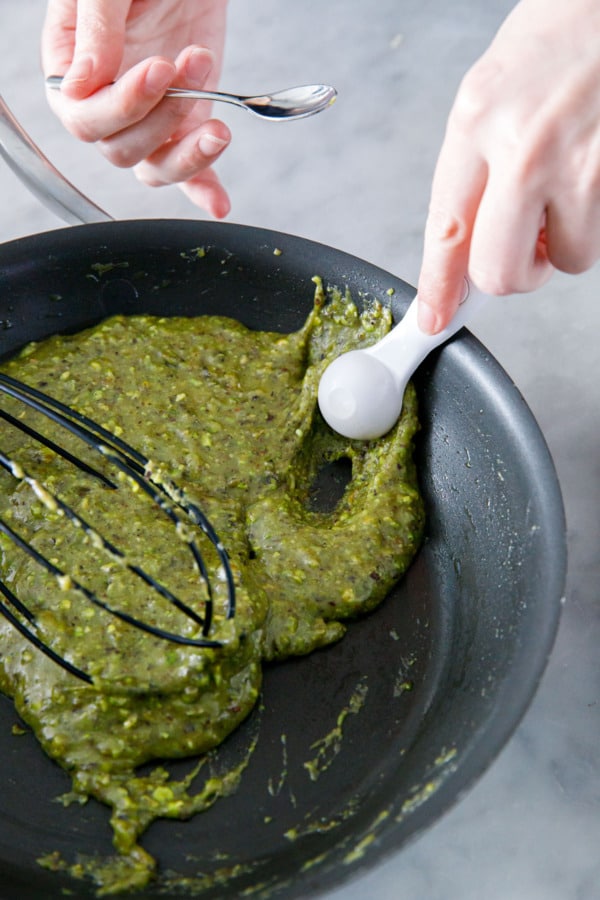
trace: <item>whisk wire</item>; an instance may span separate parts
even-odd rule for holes
[[[141,489],[168,517],[186,542],[206,591],[203,617],[198,614],[141,567],[129,561],[121,550],[101,535],[74,510],[28,474],[20,465],[0,451],[0,464],[14,477],[26,482],[46,505],[64,515],[74,526],[79,527],[97,544],[202,628],[202,638],[193,638],[159,628],[108,604],[83,585],[70,578],[69,583],[96,606],[151,635],[176,643],[194,647],[219,648],[223,643],[208,638],[213,616],[213,595],[208,571],[201,552],[194,538],[188,535],[181,518],[174,507],[178,507],[208,538],[216,550],[227,587],[228,601],[226,617],[233,618],[235,614],[235,584],[227,553],[208,518],[170,479],[156,476],[148,459],[126,442],[88,417],[44,393],[0,372],[0,391],[27,405],[65,429],[101,455]],[[0,416],[8,423],[24,432],[86,473],[98,478],[109,488],[118,487],[101,472],[33,428],[5,411],[0,410]],[[0,602],[0,612],[37,647],[73,674],[88,681],[90,676],[57,654],[4,604]],[[68,575],[48,560],[0,519],[0,530],[48,572],[59,579],[68,579]],[[0,589],[9,603],[35,627],[35,617],[7,587],[0,584]]]
[[[0,390],[21,401],[65,428],[112,462],[125,474],[132,478],[169,516],[176,525],[179,521],[173,509],[164,502],[169,499],[182,509],[191,520],[204,532],[216,549],[225,574],[230,599],[227,617],[232,618],[235,613],[235,586],[227,553],[209,520],[199,507],[188,499],[182,490],[167,479],[153,481],[150,462],[144,455],[113,433],[88,417],[45,393],[0,372]],[[202,557],[195,544],[191,541],[191,548],[204,578],[209,585]],[[52,449],[71,462],[73,458],[64,448],[54,444]],[[160,493],[153,490],[151,483],[157,488]]]
[[[82,471],[97,478],[111,488],[116,489],[117,486],[101,472],[67,451],[66,448],[61,447],[45,436],[22,421],[17,419],[5,410],[0,409],[0,417],[29,436],[32,437],[40,443],[55,453],[71,463]]]
[[[11,605],[30,624],[27,625],[17,616],[11,610],[6,604],[0,601],[0,612],[13,627],[35,647],[68,672],[89,684],[93,683],[91,676],[62,656],[57,653],[35,633],[36,624],[35,618],[31,612],[4,583],[0,581],[0,591]]]
[[[96,606],[130,624],[135,626],[148,633],[177,643],[201,647],[220,647],[219,642],[182,636],[156,627],[108,604],[49,560],[16,532],[0,517],[0,530],[49,573],[59,580],[68,579],[69,586],[77,590]],[[134,573],[166,599],[198,624],[204,627],[205,622],[197,613],[139,566],[128,562],[124,554],[95,530],[70,507],[57,497],[44,488],[50,502],[75,525],[82,528],[85,533]],[[13,463],[11,474],[30,484],[38,492],[37,483],[21,467]],[[6,470],[11,471],[11,462],[0,450],[0,463]],[[22,472],[14,474],[20,467]]]

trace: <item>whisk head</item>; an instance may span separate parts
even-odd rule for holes
[[[218,649],[224,644],[210,635],[213,618],[213,592],[207,566],[197,540],[189,528],[189,522],[198,527],[216,551],[226,586],[226,618],[234,619],[236,600],[234,580],[228,555],[210,521],[200,508],[187,497],[185,491],[168,478],[150,460],[119,437],[91,419],[43,392],[0,372],[0,391],[60,426],[124,475],[135,490],[141,490],[167,518],[188,547],[194,562],[203,596],[203,611],[199,613],[141,566],[128,558],[125,553],[84,519],[81,514],[33,476],[17,461],[0,450],[0,465],[14,478],[30,487],[46,508],[57,513],[89,539],[93,547],[126,568],[168,604],[177,609],[197,627],[194,637],[168,630],[112,605],[37,549],[0,516],[0,531],[63,586],[76,590],[85,600],[128,625],[160,639],[189,647]],[[71,674],[88,683],[94,682],[91,675],[56,651],[39,633],[35,614],[4,582],[0,580],[0,613],[35,647]],[[0,409],[0,418],[87,475],[102,482],[107,488],[118,489],[115,481],[102,470],[103,466],[96,467],[8,411]]]

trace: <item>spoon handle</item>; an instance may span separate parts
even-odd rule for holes
[[[442,331],[433,335],[425,334],[419,327],[417,321],[418,296],[414,298],[401,321],[384,338],[364,351],[380,360],[397,376],[405,380],[413,373],[430,352],[445,342],[469,322],[484,304],[488,297],[473,288],[467,281],[465,296],[449,325]]]
[[[254,98],[245,97],[224,92],[210,91],[172,87],[167,89],[165,96],[171,98],[204,100],[230,103],[237,106],[246,107],[246,101]]]
[[[253,98],[248,98],[228,93],[172,87],[167,89],[165,96],[171,98],[178,98],[217,101],[231,103],[238,106],[245,106],[245,101]],[[59,90],[63,80],[62,76],[53,75],[48,77],[45,82],[47,87],[54,90]]]

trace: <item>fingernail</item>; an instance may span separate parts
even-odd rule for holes
[[[169,86],[174,74],[174,68],[168,61],[157,60],[152,63],[147,72],[144,80],[144,84],[149,93],[155,94],[165,90]]]
[[[213,59],[211,54],[205,50],[199,49],[195,49],[190,53],[185,65],[185,73],[187,78],[190,83],[199,88],[203,87],[210,72],[213,64]]]
[[[67,82],[68,83],[85,82],[91,75],[93,71],[93,60],[88,55],[80,58],[75,59],[68,70],[63,79],[63,83]]]
[[[201,135],[198,141],[198,146],[202,154],[207,157],[211,157],[215,156],[225,148],[229,142],[217,137],[209,133]]]
[[[417,319],[420,330],[428,334],[435,334],[438,330],[438,315],[432,307],[422,302],[418,305],[417,314]]]

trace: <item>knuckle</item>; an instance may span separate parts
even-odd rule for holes
[[[450,115],[451,127],[470,142],[479,142],[490,161],[500,162],[515,182],[521,185],[530,185],[545,177],[546,167],[554,148],[560,141],[560,118],[556,117],[555,100],[545,98],[535,107],[526,96],[515,96],[509,90],[509,77],[498,60],[483,56],[464,76]]]
[[[103,156],[113,165],[118,168],[131,168],[139,162],[139,154],[134,147],[108,140],[103,140],[98,142],[98,146]]]
[[[495,105],[494,100],[497,91],[496,86],[499,76],[499,66],[493,61],[482,57],[464,76],[460,85],[450,114],[450,118],[454,126],[465,132],[471,133],[488,115],[490,111]]]
[[[470,226],[465,219],[441,206],[437,205],[430,206],[426,228],[427,238],[451,250],[464,246],[470,240]]]

